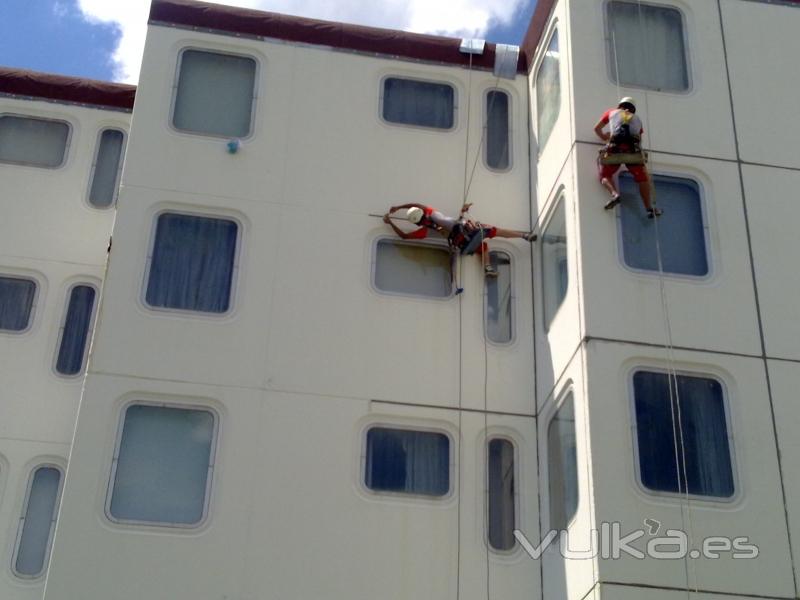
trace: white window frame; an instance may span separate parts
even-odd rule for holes
[[[68,380],[81,378],[86,374],[87,361],[95,327],[100,297],[100,292],[99,287],[96,283],[82,280],[77,280],[69,285],[66,291],[54,355],[51,367],[53,372],[57,377]],[[58,371],[57,365],[64,333],[72,293],[75,287],[91,287],[95,292],[95,297],[90,318],[88,335],[86,345],[84,349],[82,361],[82,367],[80,371],[73,375],[64,374]]]
[[[549,332],[558,315],[562,310],[566,302],[573,283],[570,271],[573,261],[569,258],[570,240],[568,228],[568,216],[566,200],[566,189],[562,184],[557,191],[554,200],[548,210],[544,224],[540,229],[540,243],[543,249],[544,241],[544,236],[554,217],[559,208],[560,203],[564,203],[564,208],[565,228],[567,240],[567,268],[568,276],[567,287],[562,300],[548,322],[546,315],[545,285],[544,278],[545,274],[544,263],[545,258],[543,250],[540,253],[540,268],[541,274],[540,278],[542,305],[542,309],[541,313],[545,334]]]
[[[253,54],[227,51],[211,47],[189,45],[181,47],[178,51],[176,67],[173,77],[170,106],[167,126],[173,133],[210,138],[217,140],[229,140],[233,137],[179,128],[174,125],[174,121],[177,97],[184,53],[188,51],[193,51],[231,56],[249,59],[255,62],[253,90],[251,101],[250,122],[250,127],[246,135],[236,138],[245,141],[252,139],[255,133],[255,123],[261,75],[261,62],[257,56]]]
[[[483,95],[483,111],[484,117],[483,121],[484,133],[484,140],[482,146],[482,151],[483,163],[486,169],[495,173],[507,173],[513,170],[514,166],[514,156],[513,149],[514,145],[512,141],[514,131],[512,126],[513,118],[513,113],[512,94],[506,89],[499,87],[492,87],[486,89]],[[489,112],[489,93],[496,92],[502,93],[507,97],[508,103],[508,159],[509,163],[507,167],[503,169],[499,169],[492,167],[488,164],[488,136]]]
[[[492,340],[485,332],[486,341],[496,347],[508,347],[515,344],[517,337],[517,297],[515,272],[516,266],[516,258],[511,251],[502,246],[497,246],[494,250],[490,250],[488,254],[497,253],[505,254],[509,259],[510,281],[511,336],[508,341],[500,342]],[[483,311],[487,332],[488,330],[488,289],[484,283],[483,290],[485,304]]]
[[[42,283],[40,279],[28,273],[19,273],[0,268],[0,278],[13,279],[19,279],[33,282],[35,287],[27,326],[23,329],[18,331],[4,329],[0,329],[0,335],[19,336],[25,335],[31,331],[34,325],[42,287]]]
[[[214,476],[217,469],[217,459],[220,423],[220,416],[217,410],[208,405],[198,404],[184,404],[172,402],[161,402],[139,399],[132,399],[123,405],[118,416],[118,422],[104,506],[104,516],[112,524],[126,527],[189,530],[193,531],[205,527],[209,519]],[[209,412],[212,416],[213,420],[212,438],[209,455],[209,463],[207,475],[203,508],[201,519],[196,523],[173,523],[161,521],[149,521],[117,518],[111,512],[111,506],[123,432],[127,410],[131,407],[140,405],[161,408],[168,408],[181,410]]]
[[[561,48],[562,44],[559,19],[555,18],[548,27],[546,37],[544,35],[542,39],[547,39],[547,43],[541,46],[541,52],[535,62],[535,68],[531,71],[534,75],[529,90],[532,102],[535,106],[535,112],[531,116],[533,121],[532,125],[536,133],[537,155],[537,160],[541,159],[541,157],[555,130],[561,115],[561,111],[564,99],[562,84],[561,83],[562,79]],[[540,145],[539,116],[539,111],[538,100],[536,92],[536,83],[539,71],[542,65],[553,36],[557,32],[559,32],[559,80],[560,100],[559,109],[551,131],[546,141],[545,145]]]
[[[10,112],[0,112],[0,118],[7,117],[15,117],[25,119],[52,122],[64,124],[67,126],[67,136],[65,144],[62,162],[55,166],[42,165],[35,163],[23,161],[14,161],[0,160],[0,165],[12,165],[53,171],[61,169],[67,164],[71,147],[73,132],[73,128],[72,123],[64,119],[53,118],[36,115],[25,114]]]
[[[96,138],[92,164],[89,176],[85,200],[87,206],[92,210],[105,211],[115,209],[118,199],[123,165],[127,147],[128,135],[124,129],[118,126],[106,126],[100,128]],[[104,207],[94,205],[91,201],[91,193],[98,161],[101,141],[105,131],[115,131],[121,133],[123,137],[121,150],[115,178],[114,193],[112,201],[108,206]]]
[[[512,447],[513,452],[514,470],[514,496],[513,500],[514,506],[514,530],[520,530],[521,511],[520,476],[520,457],[519,446],[516,440],[508,434],[500,433],[488,435],[485,441],[485,459],[486,479],[485,483],[488,484],[489,476],[489,443],[495,440],[502,440],[510,443]],[[510,549],[504,550],[495,548],[491,543],[489,537],[489,524],[490,526],[489,503],[490,491],[487,484],[485,496],[485,506],[486,530],[484,535],[486,545],[493,554],[504,557],[514,555],[519,552],[520,545],[515,536],[513,545]]]
[[[459,87],[450,81],[395,74],[387,74],[380,78],[379,90],[378,117],[381,123],[391,127],[397,127],[436,133],[452,133],[458,129],[460,113],[459,108]],[[385,89],[385,81],[388,79],[397,79],[427,83],[448,86],[453,90],[453,125],[449,128],[430,127],[421,125],[394,122],[385,119],[383,115],[384,111]]]
[[[440,302],[444,302],[449,301],[455,297],[455,290],[456,286],[451,281],[450,290],[450,294],[446,296],[431,296],[408,293],[383,290],[376,285],[377,261],[377,252],[378,246],[381,241],[387,241],[401,245],[417,246],[427,246],[439,250],[449,252],[449,248],[443,237],[441,241],[435,240],[430,240],[426,238],[421,240],[404,240],[396,236],[384,235],[380,235],[373,240],[371,255],[371,272],[370,281],[372,289],[378,294],[383,295],[422,300]],[[435,235],[438,236],[435,232],[431,232]]]
[[[580,473],[581,463],[581,457],[578,451],[578,405],[576,391],[572,381],[565,385],[547,411],[546,424],[542,433],[545,452],[544,471],[543,475],[547,490],[546,499],[547,499],[545,517],[549,531],[554,529],[551,521],[552,509],[551,505],[552,495],[550,488],[550,463],[549,430],[556,416],[568,398],[572,397],[575,422],[576,456],[577,490],[578,496],[574,514],[570,517],[565,525],[565,530],[569,530],[575,522],[580,513],[583,502]]]

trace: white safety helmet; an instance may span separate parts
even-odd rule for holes
[[[416,225],[422,218],[424,214],[422,209],[418,207],[412,207],[407,210],[406,215],[407,220]]]
[[[636,112],[636,100],[632,97],[623,97],[618,103],[618,108],[622,108],[624,105],[628,105],[632,108],[632,112]]]

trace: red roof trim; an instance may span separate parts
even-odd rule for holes
[[[525,59],[526,73],[533,69],[536,50],[546,29],[553,8],[557,0],[538,0],[532,19],[521,46],[521,54]]]
[[[0,94],[29,97],[129,111],[133,108],[136,86],[50,74],[18,69],[0,67]]]
[[[466,66],[470,64],[470,56],[459,52],[460,43],[459,39],[311,19],[187,0],[152,0],[150,18],[150,24],[174,25],[297,42],[352,50],[360,52]],[[493,70],[495,57],[495,44],[487,44],[483,55],[472,55],[472,65],[476,68]],[[523,73],[527,72],[524,58],[520,55],[518,71]]]

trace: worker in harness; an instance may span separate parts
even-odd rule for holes
[[[652,205],[651,196],[651,186],[646,166],[646,157],[641,147],[641,138],[643,131],[641,119],[636,115],[636,108],[634,98],[625,97],[620,100],[617,107],[606,111],[595,126],[594,131],[606,144],[601,150],[598,158],[599,176],[600,182],[609,192],[612,198],[603,206],[607,211],[620,203],[620,196],[613,177],[623,163],[639,186],[640,194],[649,219],[660,216],[664,213]]]

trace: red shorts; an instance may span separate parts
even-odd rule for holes
[[[644,165],[625,165],[627,170],[631,173],[635,182],[640,183],[649,181],[646,169]],[[606,165],[599,164],[599,177],[601,180],[605,178],[610,179],[619,169],[621,165],[618,164]]]

